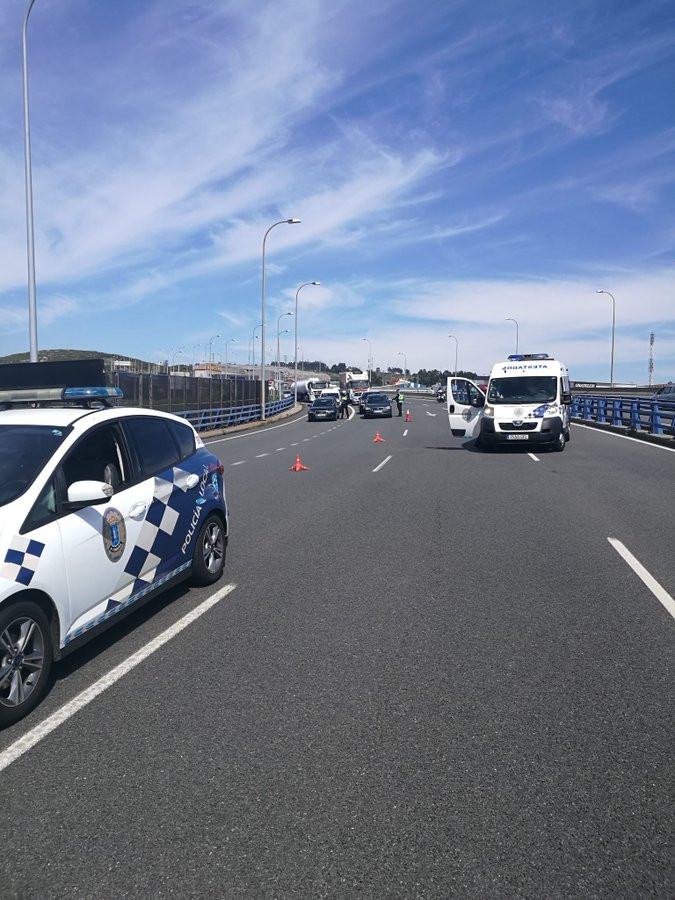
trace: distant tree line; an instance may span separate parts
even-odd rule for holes
[[[452,376],[456,373],[446,370],[442,371],[435,369],[430,370],[420,369],[416,376],[417,383],[430,387],[439,383],[445,385],[448,377]],[[479,377],[475,372],[470,371],[458,370],[457,377],[464,377],[474,381],[478,381]]]

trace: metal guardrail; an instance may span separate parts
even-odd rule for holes
[[[641,431],[656,435],[666,435],[675,436],[675,403],[630,397],[579,395],[575,394],[572,399],[571,416],[582,420],[593,421],[627,429],[636,432]]]
[[[261,405],[257,403],[223,408],[179,411],[175,414],[188,420],[198,432],[222,429],[231,426],[259,420],[261,415]],[[294,397],[289,397],[281,400],[267,403],[265,407],[267,417],[276,415],[294,406]]]

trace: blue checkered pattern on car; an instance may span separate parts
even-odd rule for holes
[[[0,576],[19,583],[25,586],[29,585],[35,573],[38,561],[46,545],[34,539],[28,539],[18,535],[12,540],[5,556],[4,564],[0,570]]]

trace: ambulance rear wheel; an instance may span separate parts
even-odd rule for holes
[[[37,705],[42,698],[48,686],[53,657],[50,629],[48,619],[41,607],[32,601],[26,600],[10,603],[0,611],[0,728],[20,720]]]

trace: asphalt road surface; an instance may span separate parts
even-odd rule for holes
[[[673,565],[675,452],[575,425],[566,452],[476,452],[470,443],[450,435],[443,406],[418,399],[407,403],[412,419],[309,424],[303,417],[210,444],[224,462],[232,532],[224,580],[211,589],[174,589],[60,664],[48,698],[29,718],[0,734],[0,794],[3,823],[1,898],[252,897],[672,898],[675,894],[674,716],[675,574]],[[74,712],[67,704],[93,686],[90,701]],[[34,729],[45,720],[59,725],[37,741]],[[131,669],[130,657],[143,649],[155,650]],[[298,452],[309,471],[290,472]],[[100,692],[111,671],[120,677]]]

